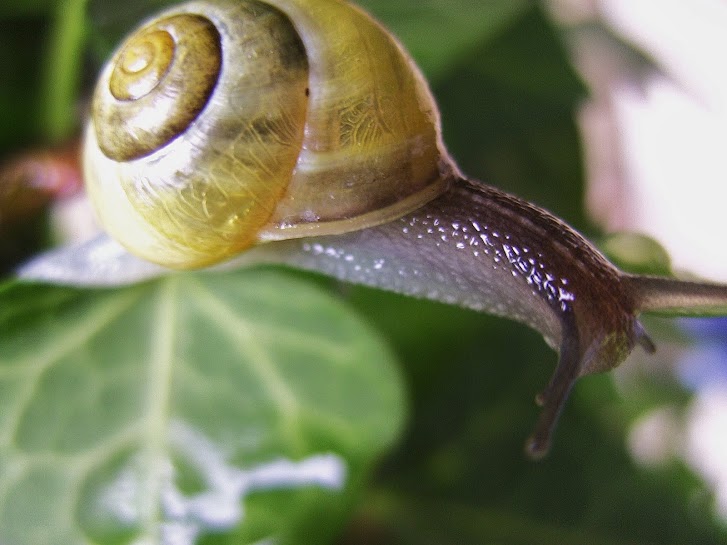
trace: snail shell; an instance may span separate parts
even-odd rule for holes
[[[194,268],[222,261],[259,242],[323,234],[337,234],[387,222],[419,207],[446,191],[453,168],[442,148],[437,108],[418,69],[396,41],[364,12],[337,0],[212,0],[182,4],[141,25],[119,48],[100,76],[94,95],[84,146],[84,169],[89,193],[106,230],[136,255],[168,267]]]

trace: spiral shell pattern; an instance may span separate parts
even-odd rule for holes
[[[119,48],[99,78],[92,105],[92,118],[86,130],[84,165],[89,193],[105,228],[134,254],[174,268],[195,268],[219,262],[263,241],[351,231],[386,222],[419,207],[446,190],[451,167],[442,151],[437,110],[422,76],[397,42],[365,13],[339,0],[210,0],[182,3],[142,25]]]

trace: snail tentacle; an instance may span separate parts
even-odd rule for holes
[[[581,373],[583,355],[581,354],[578,331],[572,316],[568,315],[564,318],[563,337],[561,342],[558,363],[550,381],[545,390],[536,397],[536,402],[542,408],[533,432],[526,442],[526,453],[533,458],[538,459],[546,455],[550,448],[554,431],[565,404],[574,385]]]

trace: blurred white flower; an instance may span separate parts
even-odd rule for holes
[[[625,230],[646,233],[659,241],[669,252],[674,268],[715,280],[727,282],[727,96],[727,0],[549,0],[555,17],[564,25],[576,65],[591,93],[580,114],[586,168],[588,206],[592,216],[608,231]],[[646,415],[634,425],[628,444],[635,459],[646,465],[659,465],[676,456],[682,458],[714,488],[718,512],[727,518],[727,387],[718,384],[716,369],[727,369],[727,333],[719,324],[717,338],[697,351],[679,351],[677,375],[686,386],[698,389],[683,420],[668,406]],[[707,330],[694,335],[710,336]]]
[[[727,200],[727,79],[724,68],[727,47],[727,1],[716,0],[552,0],[555,14],[568,25],[576,65],[590,88],[592,97],[584,106],[580,118],[586,156],[589,210],[607,231],[626,230],[646,233],[661,242],[670,253],[675,268],[716,280],[727,281],[727,253],[725,215]],[[618,42],[619,38],[644,53],[643,58]]]
[[[690,464],[715,490],[716,509],[723,518],[727,519],[727,446],[727,387],[723,385],[719,387],[704,389],[691,405],[688,417],[687,436],[683,454],[685,458]]]

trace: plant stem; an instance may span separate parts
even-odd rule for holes
[[[86,0],[62,0],[57,4],[46,59],[47,63],[44,71],[39,119],[40,131],[49,142],[56,143],[65,139],[72,133],[77,124],[75,106],[82,62],[82,51],[86,35]]]

